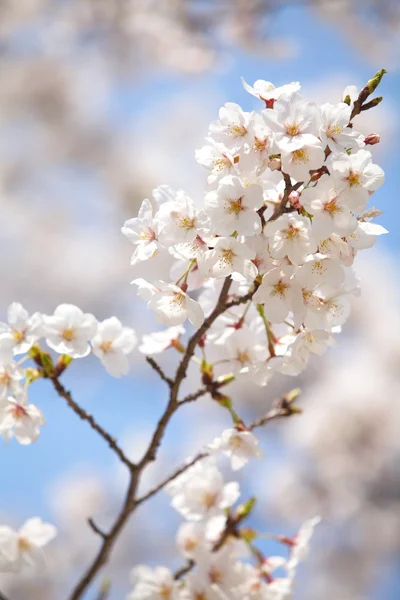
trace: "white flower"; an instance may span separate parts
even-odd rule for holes
[[[209,130],[210,134],[217,142],[223,142],[230,150],[241,148],[245,143],[249,141],[248,131],[247,127],[251,116],[251,114],[243,111],[240,106],[234,103],[226,103],[219,111],[219,120],[211,122]]]
[[[372,156],[370,152],[366,150],[360,150],[354,154],[335,154],[330,156],[329,163],[329,170],[333,178],[336,188],[339,192],[341,197],[341,201],[349,207],[352,211],[357,212],[364,210],[368,202],[370,193],[375,191],[384,183],[384,172],[380,167],[372,162]]]
[[[300,85],[299,82],[294,82],[277,87],[269,81],[262,80],[258,80],[254,82],[253,86],[250,86],[242,77],[242,84],[245,90],[252,95],[264,101],[268,104],[284,95],[289,96],[289,97],[300,89]]]
[[[328,146],[332,152],[343,152],[347,149],[352,148],[358,148],[364,145],[361,134],[355,131],[349,125],[352,108],[345,103],[339,103],[335,105],[327,103],[320,107],[321,113],[321,120],[319,130],[319,136],[324,146]]]
[[[188,319],[197,329],[201,326],[204,320],[204,313],[199,303],[192,299],[180,288],[176,285],[163,282],[159,282],[158,289],[151,298],[148,303],[148,307],[154,310],[156,318],[161,324],[168,325],[181,325]]]
[[[307,557],[309,550],[309,545],[316,526],[321,521],[320,517],[315,517],[310,519],[304,523],[295,537],[291,549],[290,557],[287,564],[287,567],[290,577],[293,578],[297,565]]]
[[[265,345],[261,344],[256,333],[246,326],[242,326],[239,330],[234,330],[224,342],[224,353],[230,369],[232,369],[237,379],[242,380],[248,380],[252,378],[252,375],[257,365],[261,360],[265,360],[268,353]]]
[[[211,171],[208,177],[208,181],[211,185],[220,178],[233,173],[236,171],[235,162],[239,157],[233,156],[223,143],[218,143],[211,137],[206,139],[208,144],[195,152],[196,161]]]
[[[221,474],[212,458],[206,458],[198,462],[187,470],[173,481],[165,488],[168,494],[172,496],[172,506],[187,519],[197,521],[219,514],[223,513],[225,509],[230,507],[235,503],[239,496],[239,484],[236,482],[225,483]]]
[[[94,337],[97,329],[97,322],[94,316],[88,313],[83,313],[81,309],[71,304],[61,304],[56,309],[53,316],[44,316],[44,336],[49,347],[61,354],[65,354],[75,358],[83,357],[88,355],[90,351],[89,341]]]
[[[151,569],[143,565],[139,565],[132,570],[131,575],[131,582],[134,587],[133,591],[128,595],[126,600],[178,600],[178,590],[179,582],[174,580],[172,572],[168,569],[164,567],[158,566],[153,569]]]
[[[287,151],[282,151],[281,157],[282,165],[282,170],[298,181],[308,181],[310,178],[310,170],[315,170],[319,168],[323,165],[325,158],[325,153],[320,142],[317,140],[315,144],[311,145],[305,145],[298,149]]]
[[[0,323],[0,360],[7,361],[11,359],[14,354],[26,353],[41,336],[41,315],[35,312],[31,317],[20,303],[14,302],[8,307],[8,324],[4,323]]]
[[[263,110],[263,116],[267,125],[274,134],[275,144],[280,151],[290,152],[301,148],[306,145],[313,145],[318,143],[317,132],[317,124],[316,119],[317,113],[316,104],[309,102],[305,102],[297,92],[290,98],[283,95],[275,105],[273,110]]]
[[[222,237],[217,239],[212,250],[206,251],[201,259],[199,259],[198,264],[200,271],[206,275],[211,276],[216,278],[225,277],[234,273],[238,273],[250,281],[254,280],[258,273],[255,265],[251,262],[255,257],[255,252],[242,243],[231,237]]]
[[[296,274],[296,280],[302,284],[302,287],[313,288],[318,285],[327,284],[334,287],[339,286],[344,281],[345,275],[342,265],[337,261],[319,254],[317,254],[297,269]]]
[[[255,252],[255,256],[252,260],[257,269],[259,274],[263,274],[265,273],[275,266],[276,266],[277,262],[272,259],[268,249],[268,242],[263,234],[261,234],[256,236],[246,237],[245,242],[246,246],[251,250]]]
[[[9,396],[7,399],[0,402],[0,434],[7,440],[13,437],[22,445],[28,445],[35,441],[39,437],[40,431],[40,427],[46,423],[40,410],[34,404],[27,404],[25,393],[21,393],[15,397]]]
[[[149,259],[155,256],[159,249],[160,245],[158,241],[159,225],[158,221],[153,218],[153,209],[149,199],[144,199],[138,213],[138,217],[133,218],[125,222],[121,230],[122,232],[136,247],[131,259],[131,265],[135,265],[139,262]]]
[[[312,224],[312,230],[317,240],[323,240],[329,237],[332,233],[336,233],[342,237],[350,234],[355,229],[357,224],[356,219],[352,212],[342,200],[342,197],[335,188],[333,179],[327,175],[323,175],[316,185],[304,190],[301,195],[301,203],[313,217]]]
[[[357,250],[371,248],[375,244],[377,236],[388,233],[388,232],[384,227],[376,223],[366,222],[361,221],[357,222],[357,226],[355,230],[347,237],[347,241],[349,245],[353,248]]]
[[[285,320],[290,311],[294,311],[296,306],[300,303],[302,303],[300,286],[291,278],[294,272],[293,267],[285,267],[281,268],[274,268],[264,275],[260,286],[253,297],[253,302],[257,304],[264,304],[264,312],[267,319],[273,323],[279,323]]]
[[[186,195],[181,189],[176,193],[174,201],[164,203],[160,208],[157,214],[157,218],[159,225],[159,240],[166,246],[179,243],[192,243],[201,231],[208,227],[207,216],[202,212],[197,212],[193,200]]]
[[[53,525],[43,522],[39,517],[28,519],[25,523],[17,532],[5,525],[0,526],[0,572],[6,572],[8,571],[17,572],[26,567],[32,568],[44,565],[44,558],[43,547],[53,540],[57,533],[56,529]]]
[[[0,364],[0,402],[6,399],[8,395],[14,396],[13,395],[21,393],[22,389],[20,382],[25,376],[24,370],[18,366],[16,362],[11,361],[5,364]]]
[[[220,437],[216,438],[208,447],[214,452],[221,452],[229,457],[231,461],[232,470],[238,470],[245,466],[252,457],[261,458],[262,454],[259,448],[259,443],[257,438],[249,431],[239,431],[236,429],[232,428],[223,431]]]
[[[142,342],[138,349],[142,353],[146,355],[158,354],[171,347],[180,347],[179,337],[184,334],[185,330],[181,324],[177,326],[173,326],[161,331],[154,332],[150,334],[144,334],[142,337]]]
[[[270,253],[273,258],[281,259],[287,256],[294,265],[299,265],[305,262],[309,254],[314,254],[317,250],[317,246],[313,237],[310,222],[308,218],[292,213],[282,215],[274,221],[268,222],[264,228],[264,234],[269,238],[269,247]]]
[[[98,323],[96,335],[91,339],[92,352],[99,357],[101,362],[109,374],[115,377],[119,377],[128,373],[129,369],[129,364],[127,356],[132,352],[137,342],[135,332],[130,328],[122,326],[121,322],[116,317],[112,317]]]
[[[244,187],[238,177],[228,176],[220,180],[218,189],[210,192],[205,197],[206,211],[210,219],[212,230],[216,234],[224,236],[230,236],[235,230],[238,234],[251,236],[261,232],[261,220],[259,216],[256,212],[263,204],[263,194],[260,186],[254,184]]]

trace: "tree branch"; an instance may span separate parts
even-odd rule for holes
[[[146,360],[149,364],[158,374],[162,380],[166,382],[169,387],[171,387],[173,383],[173,382],[164,372],[158,363],[150,356],[146,356]]]
[[[127,457],[114,438],[96,422],[92,415],[87,413],[83,408],[74,401],[70,392],[65,389],[65,388],[59,380],[57,376],[49,377],[58,395],[63,398],[71,409],[83,420],[89,423],[93,430],[95,430],[108,444],[113,451],[126,466],[131,470],[135,468],[135,465]]]

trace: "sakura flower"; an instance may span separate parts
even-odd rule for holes
[[[175,326],[171,327],[164,330],[155,332],[150,334],[144,334],[142,337],[142,342],[138,349],[142,354],[149,355],[158,354],[171,347],[175,347],[179,350],[182,346],[179,340],[180,336],[186,331],[182,325]]]
[[[239,497],[239,484],[236,482],[225,483],[221,474],[212,458],[209,458],[199,461],[174,480],[165,488],[168,494],[172,496],[172,506],[188,520],[198,521],[215,515],[222,514],[225,509],[233,505]]]
[[[276,265],[276,261],[272,259],[268,250],[268,242],[263,234],[261,234],[256,236],[246,237],[245,242],[246,246],[251,250],[255,252],[255,256],[252,260],[257,269],[259,274],[264,274]]]
[[[301,295],[300,286],[291,278],[295,270],[291,267],[273,268],[264,275],[260,286],[253,297],[253,302],[257,304],[263,304],[266,318],[273,323],[278,323],[284,321],[290,312],[294,310],[297,304],[301,303]]]
[[[238,431],[237,429],[231,428],[222,432],[221,436],[217,438],[208,446],[212,452],[221,452],[230,458],[231,464],[233,470],[238,470],[245,466],[252,457],[260,458],[262,454],[259,448],[259,443],[256,437],[249,431]]]
[[[232,369],[237,378],[241,380],[247,380],[251,379],[254,370],[258,362],[266,358],[267,352],[265,346],[261,344],[257,337],[251,329],[247,327],[241,327],[224,340],[224,353],[230,369]]]
[[[13,437],[22,445],[28,445],[37,440],[40,433],[40,427],[46,423],[40,410],[34,404],[27,404],[25,394],[21,393],[15,397],[9,396],[7,399],[0,402],[0,434],[7,440]]]
[[[259,80],[254,82],[253,86],[250,86],[242,77],[242,84],[245,90],[252,95],[266,102],[268,107],[271,107],[271,102],[273,106],[273,101],[279,98],[283,95],[290,96],[299,90],[300,86],[299,82],[294,82],[277,87],[269,81]]]
[[[289,151],[282,151],[281,159],[282,165],[282,170],[298,181],[303,181],[307,182],[310,178],[310,170],[315,170],[319,168],[323,165],[325,158],[325,154],[322,145],[317,139],[313,145],[305,145],[300,148]]]
[[[5,525],[0,526],[0,572],[18,572],[27,567],[31,569],[37,567],[44,566],[44,556],[43,547],[53,540],[57,533],[57,529],[53,525],[43,522],[39,517],[28,519],[23,526],[17,531]]]
[[[304,190],[301,195],[301,202],[308,212],[313,216],[312,229],[316,239],[321,240],[328,238],[333,232],[343,237],[355,230],[357,224],[355,216],[343,201],[342,196],[335,188],[332,178],[324,174],[315,186]]]
[[[365,221],[359,221],[355,230],[347,237],[347,241],[350,246],[356,250],[370,248],[375,244],[377,235],[378,236],[389,232],[385,228],[378,224]]]
[[[261,115],[254,113],[248,125],[248,132],[250,139],[250,147],[251,153],[255,155],[258,163],[258,167],[261,167],[264,163],[269,161],[269,156],[272,152],[273,140],[273,136]],[[242,155],[238,166],[238,170],[243,169],[244,158]]]
[[[358,148],[364,145],[361,135],[352,128],[348,126],[350,121],[350,116],[353,109],[347,104],[343,102],[334,105],[327,103],[321,106],[321,119],[319,129],[319,136],[324,146],[327,146],[333,152],[343,152],[347,149],[352,148]]]
[[[92,351],[99,359],[109,374],[115,377],[119,377],[128,373],[129,369],[128,355],[131,353],[136,345],[137,341],[134,331],[130,328],[122,326],[121,322],[116,317],[112,317],[98,323],[96,335],[91,339]]]
[[[178,592],[179,582],[174,580],[172,572],[168,569],[164,567],[158,566],[153,569],[151,569],[143,565],[139,565],[132,570],[131,575],[131,582],[134,587],[133,591],[127,596],[126,600],[178,600],[179,595]]]
[[[245,143],[249,141],[248,137],[248,125],[250,118],[250,114],[243,111],[240,106],[234,103],[226,103],[219,111],[219,120],[213,121],[210,125],[209,131],[214,140],[223,144],[230,149],[237,149],[243,147]]]
[[[316,105],[312,103],[303,101],[300,95],[297,93],[290,98],[283,95],[275,105],[273,110],[263,110],[263,116],[267,125],[274,134],[275,144],[280,151],[289,152],[300,149],[304,146],[318,144],[317,132],[316,109]]]
[[[241,235],[254,235],[261,232],[261,221],[259,215],[255,212],[263,205],[263,200],[262,187],[252,184],[245,188],[238,177],[228,176],[219,181],[218,189],[210,192],[205,196],[206,211],[210,219],[214,233],[224,236],[228,236],[235,231]]]
[[[0,402],[6,399],[8,395],[20,394],[22,390],[20,381],[25,377],[25,373],[23,369],[19,367],[13,360],[8,363],[0,364]]]
[[[196,151],[195,156],[198,163],[202,165],[210,171],[208,178],[208,182],[211,184],[225,176],[236,172],[235,162],[240,158],[237,155],[231,154],[224,144],[218,143],[211,137],[206,138],[208,144]]]
[[[329,169],[341,197],[341,201],[349,207],[352,211],[357,212],[364,210],[368,202],[370,193],[375,191],[384,183],[384,172],[380,167],[372,162],[372,156],[370,152],[366,150],[360,150],[354,154],[335,154],[330,157]]]
[[[27,352],[32,346],[41,336],[41,315],[35,312],[31,317],[20,303],[14,302],[8,307],[8,323],[0,323],[0,359],[4,361],[10,360],[14,354],[19,354]]]
[[[198,212],[195,207],[193,200],[186,195],[181,189],[176,194],[174,201],[164,203],[160,208],[157,214],[157,218],[159,225],[159,238],[162,243],[167,246],[171,244],[182,243],[190,243],[194,241],[199,234],[199,229],[202,230],[208,226],[206,215],[202,211]]]
[[[307,557],[309,550],[309,545],[315,528],[321,521],[320,517],[315,517],[305,522],[295,537],[291,542],[291,551],[289,560],[287,564],[289,575],[293,578],[297,565]]]
[[[315,286],[324,284],[336,287],[340,285],[344,280],[345,275],[343,268],[339,262],[330,258],[327,258],[320,254],[316,254],[309,260],[297,269],[296,274],[296,280],[301,283],[303,287],[315,288]]]
[[[264,228],[264,234],[269,238],[269,247],[270,253],[273,258],[284,258],[286,255],[290,261],[295,265],[299,265],[305,262],[308,255],[317,252],[317,246],[313,236],[311,226],[308,218],[290,213],[282,215],[274,221],[268,222]]]
[[[181,325],[188,319],[197,329],[201,326],[204,320],[204,313],[199,303],[192,299],[180,288],[176,285],[163,282],[159,282],[158,290],[154,294],[148,303],[148,307],[154,310],[156,318],[161,324],[168,325]]]
[[[43,316],[44,324],[43,329],[47,344],[55,351],[61,354],[66,354],[74,358],[80,358],[88,355],[90,351],[89,341],[94,337],[97,329],[97,322],[94,316],[88,313],[83,313],[81,309],[71,304],[61,304],[56,309],[53,316]]]
[[[255,279],[257,275],[257,267],[251,262],[255,257],[255,253],[244,244],[231,237],[219,237],[214,244],[214,248],[205,252],[203,256],[198,262],[199,269],[206,275],[218,278],[227,276],[236,273],[241,275],[250,281]]]
[[[159,249],[160,245],[158,241],[159,225],[158,220],[153,218],[153,209],[149,199],[144,199],[138,213],[138,217],[127,220],[121,230],[121,231],[136,247],[131,259],[131,265],[135,266],[138,262],[150,259],[156,255]]]
[[[301,348],[305,348],[307,352],[315,355],[322,356],[325,352],[328,346],[332,346],[334,343],[334,337],[328,332],[321,329],[316,329],[314,330],[308,330],[300,333],[297,337],[292,349],[293,354],[296,354]]]

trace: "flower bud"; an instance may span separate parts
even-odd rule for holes
[[[380,142],[380,138],[379,134],[373,133],[371,133],[366,137],[364,141],[366,145],[374,145],[379,143]]]
[[[302,205],[300,201],[300,193],[297,191],[291,191],[289,195],[289,200],[294,208],[301,211]]]
[[[271,170],[277,170],[281,169],[281,162],[280,158],[275,157],[271,159],[270,158],[268,165]]]

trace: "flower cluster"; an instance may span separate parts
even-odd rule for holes
[[[118,377],[127,373],[129,368],[128,356],[136,346],[136,336],[133,330],[122,326],[121,322],[114,316],[99,323],[92,314],[85,314],[77,306],[66,304],[59,305],[52,316],[36,313],[30,316],[20,303],[12,303],[8,310],[8,323],[0,323],[0,435],[7,439],[14,437],[21,444],[30,444],[38,438],[44,419],[38,407],[28,403],[27,387],[32,380],[43,375],[51,376],[45,369],[40,371],[30,368],[24,369],[22,365],[29,358],[37,359],[41,367],[44,355],[37,344],[43,337],[50,349],[61,355],[58,367],[59,371],[73,359],[85,357],[91,352],[98,357],[109,374]],[[16,355],[25,355],[17,361]]]
[[[266,556],[255,544],[257,532],[242,526],[243,519],[248,516],[254,504],[252,500],[232,509],[240,495],[239,484],[235,481],[226,483],[213,456],[197,462],[168,486],[167,491],[172,498],[172,505],[186,520],[177,531],[177,545],[182,557],[188,561],[186,566],[175,573],[164,567],[148,568],[140,565],[132,570],[132,581],[134,588],[126,600],[160,600],[165,597],[174,600],[195,600],[201,598],[213,600],[284,600],[290,597],[297,565],[306,556],[310,539],[318,518],[306,522],[294,538],[277,535],[275,539],[289,548],[288,557],[276,556]]]
[[[244,82],[245,89],[264,103],[261,111],[246,112],[238,104],[228,103],[219,110],[219,118],[211,123],[206,145],[196,152],[196,160],[208,170],[208,183],[205,195],[194,200],[181,190],[176,192],[164,185],[154,190],[152,200],[144,200],[136,217],[127,221],[121,230],[135,246],[131,262],[139,274],[145,261],[147,277],[134,279],[139,295],[154,312],[157,320],[171,329],[146,338],[140,349],[149,354],[177,344],[183,323],[188,320],[198,329],[214,308],[224,279],[232,278],[229,296],[231,307],[213,323],[202,341],[204,351],[219,358],[239,378],[265,385],[276,371],[295,376],[303,370],[312,354],[320,355],[331,345],[349,314],[349,296],[357,291],[357,281],[351,266],[358,251],[372,246],[379,235],[387,231],[372,221],[381,211],[367,206],[370,197],[384,182],[384,172],[374,162],[368,148],[380,140],[376,133],[365,138],[353,126],[353,119],[361,109],[360,97],[353,87],[346,88],[341,103],[319,105],[305,100],[299,93],[300,85],[294,82],[277,88],[268,82],[258,80],[252,87]],[[382,73],[368,83],[369,95],[374,90]],[[239,299],[248,298],[247,305]]]

